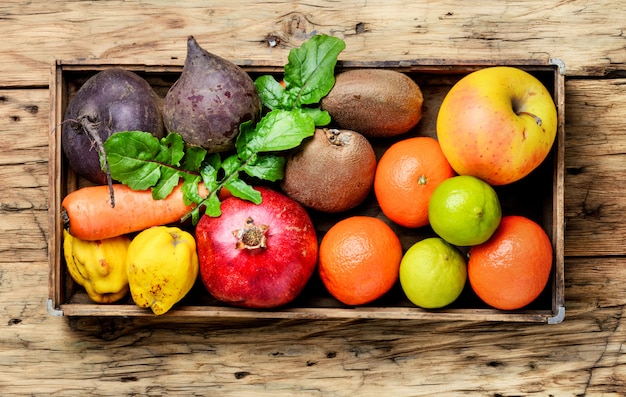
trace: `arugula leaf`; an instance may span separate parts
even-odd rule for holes
[[[158,159],[164,157],[163,152],[164,148],[158,138],[155,137],[148,133],[139,131],[131,131],[129,132],[119,132],[110,136],[104,143],[105,148],[112,178],[121,182],[127,185],[134,190],[145,190],[155,185],[161,177],[161,164]]]
[[[255,80],[255,85],[264,106],[272,110],[280,109],[291,110],[301,108],[305,105],[317,104],[325,96],[330,92],[335,82],[334,71],[339,53],[345,49],[345,42],[338,38],[322,34],[313,36],[299,48],[292,49],[288,56],[288,61],[284,69],[284,87],[272,76],[261,76]],[[330,120],[325,123],[316,125],[327,125]]]
[[[280,180],[284,178],[284,168],[287,160],[284,157],[272,155],[259,155],[254,163],[249,163],[243,166],[243,171],[250,176],[273,182]]]
[[[201,166],[202,162],[205,158],[207,151],[201,147],[193,146],[188,148],[186,152],[184,157],[184,161],[182,165],[182,169],[190,171],[198,170]]]
[[[218,179],[218,173],[222,163],[219,154],[215,153],[211,154],[200,168],[200,174],[203,182],[208,191],[213,191],[217,190],[219,186]]]
[[[182,186],[183,198],[186,205],[193,203],[200,203],[204,198],[200,193],[199,188],[199,184],[201,181],[201,177],[197,176],[188,176]]]
[[[176,169],[170,168],[163,168],[161,173],[161,177],[155,186],[152,187],[152,197],[156,200],[161,199],[165,199],[179,183],[180,177],[179,173]]]
[[[237,138],[236,147],[242,158],[247,159],[254,153],[262,152],[279,151],[290,149],[299,145],[303,139],[314,134],[315,125],[313,119],[309,117],[304,113],[284,110],[273,110],[261,119],[255,129],[244,128]]]
[[[161,140],[161,150],[157,159],[157,160],[170,165],[179,165],[181,160],[185,156],[184,149],[184,144],[183,140],[181,136],[177,134],[170,134]]]
[[[345,49],[345,42],[335,37],[324,35],[316,35],[306,42],[302,44],[300,48],[291,50],[285,68],[284,80],[288,90],[297,89],[297,95],[294,99],[294,107],[302,107],[302,105],[318,103],[332,88],[335,82],[334,71],[339,53]]]
[[[271,110],[276,109],[283,108],[283,99],[285,96],[285,89],[272,75],[263,75],[256,79],[254,83],[262,103]]]
[[[331,122],[331,116],[327,111],[316,108],[306,107],[308,108],[301,108],[297,110],[304,113],[314,121],[315,126],[321,127],[326,125]]]
[[[209,195],[203,202],[205,209],[205,214],[211,217],[219,217],[221,214],[221,203],[217,195]],[[197,223],[199,219],[199,208],[201,207],[197,207],[191,212],[192,216],[192,220],[193,224]]]
[[[261,196],[260,192],[256,190],[251,186],[239,179],[232,179],[225,184],[225,188],[234,196],[242,199],[250,201],[256,204],[261,204]]]

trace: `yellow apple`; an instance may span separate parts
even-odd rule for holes
[[[452,167],[459,175],[473,175],[493,185],[502,185],[514,182],[524,177],[542,163],[550,151],[555,139],[557,127],[557,110],[549,91],[538,79],[527,72],[515,67],[497,66],[477,70],[465,76],[454,85],[443,100],[437,117],[437,135],[441,148]]]

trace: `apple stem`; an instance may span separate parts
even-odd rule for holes
[[[537,116],[534,114],[527,112],[521,111],[516,113],[519,115],[527,115],[532,117],[535,121],[538,126],[541,126],[542,124],[542,119]]]

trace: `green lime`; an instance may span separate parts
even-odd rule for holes
[[[463,290],[467,279],[467,268],[465,259],[458,249],[440,238],[433,237],[419,241],[409,248],[403,257],[399,271],[399,279],[403,290],[408,299],[414,304],[420,307],[430,309],[440,308],[448,305],[456,300]]]
[[[428,208],[429,221],[432,228],[440,237],[452,244],[459,246],[471,246],[481,244],[488,240],[495,231],[499,224],[502,216],[500,203],[496,191],[489,184],[478,178],[471,176],[456,176],[446,180],[439,184],[432,194]]]

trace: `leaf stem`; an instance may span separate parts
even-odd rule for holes
[[[230,182],[238,177],[238,176],[251,161],[256,157],[256,153],[243,162],[241,162],[237,169],[222,178],[214,190],[210,191],[207,197],[198,202],[196,207],[186,213],[181,219],[181,221],[185,221],[203,206],[212,198],[217,196],[221,190],[223,188]],[[191,174],[190,172],[187,173]]]

